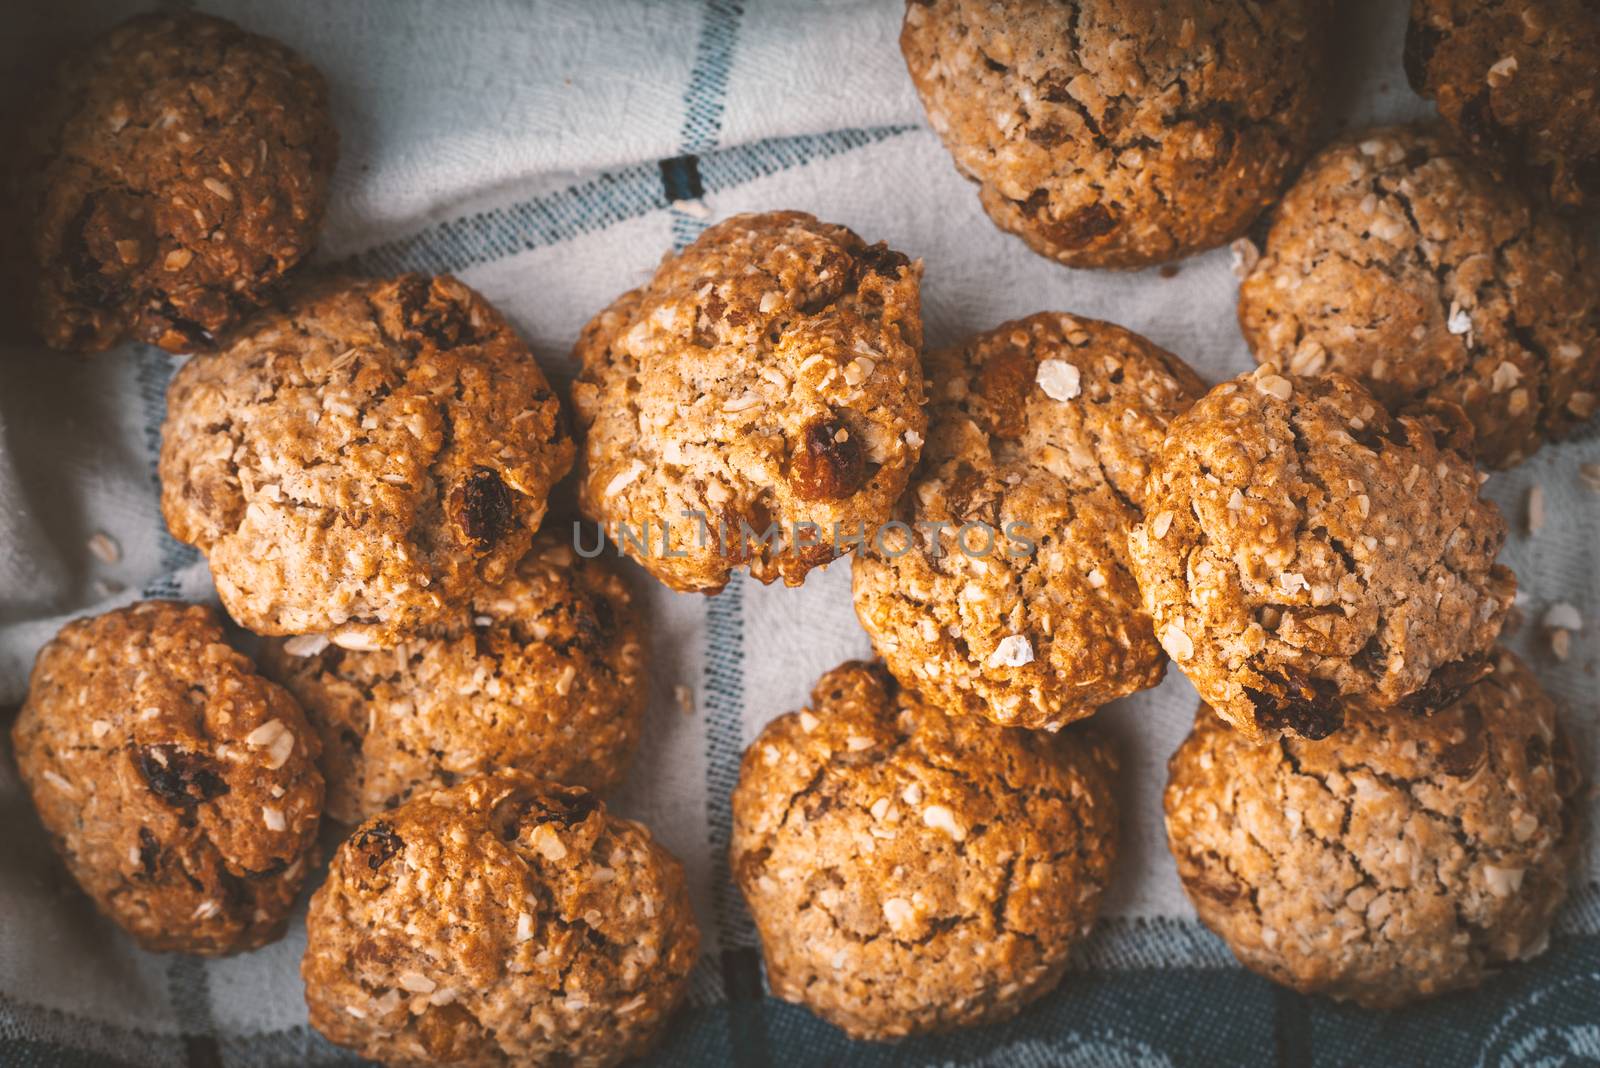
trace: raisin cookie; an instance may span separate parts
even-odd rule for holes
[[[682,253],[668,255],[648,285],[624,295],[586,326],[575,350],[582,367],[572,398],[588,443],[580,461],[579,506],[626,552],[673,590],[716,593],[742,565],[761,581],[800,584],[809,570],[833,560],[853,538],[887,519],[916,462],[925,425],[921,365],[920,266],[882,244],[868,246],[852,231],[795,211],[737,216],[708,229]]]
[[[422,792],[394,810],[368,821],[338,849],[326,881],[311,899],[302,972],[312,1024],[330,1040],[389,1065],[453,1064],[609,1066],[640,1055],[655,1041],[685,990],[700,942],[680,866],[639,824],[612,816],[584,790],[547,784],[521,771],[505,770],[446,789]]]
[[[318,741],[291,695],[257,674],[253,663],[227,645],[215,613],[201,606],[153,600],[67,625],[37,656],[27,699],[12,730],[17,765],[44,824],[74,878],[99,908],[148,950],[217,955],[257,948],[281,936],[313,850],[325,789],[316,765]]]
[[[1322,93],[1326,0],[1291,0],[1260,6],[1177,0],[908,0],[900,45],[931,124],[954,157],[959,170],[979,185],[981,202],[993,221],[1043,255],[1077,267],[1136,267],[1169,260],[1224,243],[1240,234],[1272,200],[1310,150]]]
[[[34,318],[45,343],[60,349],[98,352],[129,336],[180,353],[213,346],[222,332],[264,301],[268,292],[314,246],[338,149],[324,81],[317,71],[281,43],[245,31],[229,22],[189,11],[139,15],[108,32],[63,64],[32,133],[24,194],[30,203],[30,249],[35,269]]]
[[[1440,704],[1481,675],[1516,589],[1513,574],[1493,561],[1507,533],[1499,511],[1479,496],[1479,476],[1467,459],[1439,442],[1429,421],[1413,416],[1391,417],[1371,394],[1343,374],[1311,378],[1281,375],[1270,365],[1215,388],[1172,424],[1146,489],[1146,518],[1129,535],[1133,569],[1162,645],[1218,714],[1252,738],[1287,730],[1318,739],[1338,728],[1345,710]]]
[[[1201,706],[1193,733],[1171,759],[1165,802],[1169,842],[1187,893],[1203,921],[1226,941],[1244,965],[1283,985],[1381,1009],[1479,983],[1495,968],[1542,953],[1579,850],[1579,774],[1552,705],[1528,670],[1507,652],[1498,653],[1493,671],[1449,706],[1424,715],[1374,715],[1352,709],[1344,731],[1323,741],[1283,738],[1279,745],[1255,747]]]
[[[895,683],[882,666],[850,662],[823,676],[814,690],[812,708],[779,717],[766,727],[745,753],[733,801],[733,872],[759,930],[773,994],[806,1007],[855,1038],[883,1040],[1004,1020],[1054,987],[1063,975],[1069,953],[1089,933],[1111,874],[1118,822],[1112,787],[1116,766],[1109,749],[1084,726],[1053,734],[999,728],[968,716],[948,717]]]
[[[447,623],[474,597],[506,579],[529,548],[552,486],[570,469],[574,452],[557,399],[524,342],[482,297],[450,276],[403,275],[392,280],[335,282],[302,294],[284,310],[256,318],[225,350],[186,362],[170,386],[160,461],[163,512],[173,535],[205,551],[223,603],[240,624],[262,635],[330,634],[337,645],[357,649],[387,646],[426,626]]]
[[[1551,202],[1569,208],[1593,207],[1600,194],[1600,100],[1596,87],[1596,71],[1600,69],[1600,8],[1591,0],[1413,0],[1405,50],[1405,70],[1413,90],[1436,101],[1443,119],[1494,165],[1522,173],[1548,190]]]
[[[854,558],[855,610],[893,675],[950,713],[985,716],[1005,726],[1055,728],[1093,713],[1101,704],[1159,683],[1166,663],[1128,566],[1127,531],[1137,519],[1150,458],[1160,446],[1169,422],[1205,391],[1201,381],[1181,360],[1121,326],[1054,313],[1043,313],[998,327],[927,358],[931,407],[922,465],[897,515],[905,529],[889,532]]]
[[[419,787],[444,785],[501,767],[519,767],[552,781],[597,789],[616,783],[634,753],[646,700],[646,679],[638,620],[629,590],[613,566],[601,559],[581,560],[558,534],[540,533],[530,553],[503,584],[480,593],[453,623],[426,629],[388,651],[347,651],[318,636],[270,640],[262,655],[262,670],[294,693],[322,738],[329,817],[350,825],[402,802]]]
[[[1461,405],[1476,428],[1476,454],[1490,467],[1509,467],[1533,453],[1544,440],[1564,438],[1600,407],[1600,257],[1592,242],[1487,172],[1438,129],[1397,126],[1374,130],[1332,145],[1311,162],[1278,209],[1264,253],[1241,286],[1238,318],[1257,358],[1305,375],[1333,369],[1360,378],[1381,400],[1395,408],[1441,399]]]

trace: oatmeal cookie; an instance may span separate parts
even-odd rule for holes
[[[452,277],[405,275],[390,280],[334,282],[302,294],[284,310],[258,317],[221,352],[194,358],[177,373],[169,390],[160,461],[163,512],[174,536],[206,552],[223,604],[240,624],[262,635],[329,633],[337,644],[354,650],[388,646],[422,628],[448,622],[474,597],[506,579],[527,551],[545,512],[548,491],[571,467],[574,450],[556,397],[525,344],[482,297]]]
[[[656,1040],[685,989],[700,941],[679,864],[638,823],[614,817],[584,789],[547,784],[522,771],[504,770],[446,789],[424,791],[392,811],[365,822],[337,851],[326,882],[312,897],[302,970],[311,1022],[328,1039],[392,1066],[444,1063],[472,1068],[530,1064],[608,1066],[641,1054]]]
[[[1085,726],[1051,734],[1000,728],[968,716],[948,717],[909,691],[899,690],[883,666],[849,662],[823,676],[814,690],[811,708],[774,719],[746,751],[733,800],[733,873],[759,929],[772,993],[808,1008],[857,1039],[889,1039],[1004,1020],[1058,984],[1072,949],[1088,934],[1111,875],[1118,821],[1112,783],[1116,769],[1110,749]]]
[[[1391,417],[1370,393],[1341,373],[1312,378],[1281,375],[1271,365],[1218,386],[1172,423],[1147,487],[1145,520],[1129,534],[1133,570],[1162,645],[1219,715],[1253,738],[1288,730],[1316,739],[1337,729],[1346,710],[1440,704],[1479,676],[1515,593],[1515,576],[1493,561],[1507,533],[1499,510],[1479,496],[1479,475],[1459,453],[1441,445],[1427,421],[1413,416]]]
[[[1405,70],[1413,90],[1435,100],[1445,121],[1494,165],[1517,173],[1547,188],[1552,203],[1568,208],[1592,208],[1600,194],[1600,98],[1597,94],[1596,71],[1600,69],[1600,8],[1591,0],[1413,0],[1405,48]]]
[[[545,532],[504,584],[478,594],[453,622],[426,629],[388,651],[347,651],[319,636],[269,640],[262,654],[262,670],[298,697],[323,741],[322,767],[328,784],[327,814],[349,825],[399,804],[419,788],[444,785],[501,767],[520,767],[549,780],[593,789],[614,785],[633,755],[647,698],[639,623],[627,584],[608,561],[579,559],[562,535]]]
[[[1423,126],[1376,129],[1334,144],[1311,162],[1278,209],[1264,253],[1241,286],[1238,319],[1257,358],[1305,375],[1333,369],[1358,377],[1391,408],[1443,399],[1462,406],[1475,426],[1477,455],[1490,467],[1512,467],[1548,439],[1565,437],[1600,406],[1600,255],[1588,239],[1492,176],[1441,131]]]
[[[922,463],[896,517],[904,524],[856,555],[853,572],[856,611],[892,674],[951,714],[981,715],[1007,726],[1057,728],[1119,697],[1158,684],[1166,665],[1127,562],[1127,530],[1137,520],[1150,458],[1159,448],[1169,422],[1205,390],[1198,376],[1176,357],[1118,325],[1054,313],[1041,313],[997,328],[929,356],[926,364],[932,402]]]
[[[1580,847],[1579,774],[1552,704],[1522,663],[1502,650],[1492,671],[1449,706],[1426,714],[1378,715],[1351,710],[1344,730],[1322,741],[1283,737],[1277,745],[1255,746],[1201,706],[1193,733],[1172,757],[1165,799],[1168,837],[1185,889],[1203,921],[1226,941],[1243,964],[1280,984],[1380,1009],[1479,983],[1495,968],[1542,953]]]
[[[1076,267],[1136,267],[1169,260],[1224,243],[1240,234],[1273,199],[1309,151],[1320,108],[1327,5],[1324,0],[1292,0],[1260,6],[1171,0],[908,0],[900,46],[931,123],[964,175],[979,184],[981,202],[993,221],[1045,256]]]
[[[33,314],[45,343],[60,349],[99,351],[130,337],[180,353],[212,347],[220,334],[265,300],[268,291],[313,248],[338,150],[324,80],[317,70],[279,42],[244,31],[230,22],[190,11],[139,15],[104,34],[62,65],[31,136],[24,195],[30,204],[29,246],[35,269]]]
[[[281,937],[314,847],[325,787],[315,764],[319,743],[293,698],[226,644],[216,614],[203,606],[155,600],[69,624],[38,653],[26,701],[11,733],[19,770],[48,832],[72,875],[97,906],[147,950],[217,955],[253,949]]]
[[[572,396],[587,442],[580,464],[579,501],[586,515],[604,524],[612,541],[673,590],[714,593],[743,565],[762,583],[780,578],[792,586],[848,548],[843,541],[886,520],[917,459],[925,423],[921,366],[920,267],[881,243],[869,246],[851,231],[797,211],[736,216],[709,229],[682,253],[668,255],[648,285],[624,295],[585,327],[575,352],[583,368]]]

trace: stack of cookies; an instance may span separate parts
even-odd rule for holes
[[[1578,772],[1553,706],[1524,664],[1495,644],[1516,591],[1513,575],[1494,561],[1506,534],[1473,462],[1504,469],[1577,430],[1600,406],[1600,258],[1572,214],[1594,200],[1600,125],[1590,71],[1600,59],[1600,17],[1562,0],[1491,4],[1415,0],[1404,62],[1414,89],[1436,99],[1447,126],[1380,128],[1340,139],[1313,157],[1331,6],[1313,1],[1242,10],[1204,4],[929,0],[908,4],[901,46],[931,122],[996,223],[1042,254],[1074,266],[1144,267],[1232,240],[1244,274],[1238,318],[1261,369],[1203,392],[1169,368],[1160,382],[1104,354],[1106,327],[1072,322],[1048,331],[1041,316],[970,341],[959,355],[930,355],[930,440],[902,515],[927,524],[1044,519],[1051,531],[1038,552],[978,562],[950,554],[937,535],[856,560],[856,608],[891,672],[952,711],[1050,730],[1159,679],[1165,651],[1203,698],[1194,733],[1173,758],[1166,800],[1169,841],[1195,908],[1249,966],[1295,988],[1382,1007],[1475,984],[1496,967],[1541,951],[1578,852]],[[1264,250],[1242,235],[1304,164],[1271,217]],[[1084,495],[1085,481],[1110,489],[1111,506]]]
[[[628,773],[646,704],[645,623],[618,565],[581,555],[546,519],[552,490],[575,466],[578,505],[640,569],[672,590],[716,594],[736,572],[793,585],[851,551],[854,608],[879,657],[825,673],[806,708],[774,718],[747,748],[732,801],[731,871],[760,933],[771,989],[862,1039],[890,1039],[1002,1020],[1054,988],[1098,917],[1117,854],[1116,753],[1088,720],[1105,704],[1160,684],[1170,659],[1201,695],[1194,731],[1172,759],[1165,801],[1170,845],[1195,909],[1250,968],[1302,990],[1384,1007],[1467,985],[1543,947],[1579,846],[1576,765],[1552,703],[1500,639],[1516,580],[1496,559],[1507,532],[1474,463],[1506,468],[1589,418],[1600,395],[1600,264],[1560,211],[1582,206],[1596,142],[1582,115],[1539,113],[1517,92],[1461,103],[1458,84],[1486,30],[1444,4],[1417,0],[1410,68],[1469,142],[1432,127],[1374,130],[1313,153],[1329,5],[912,0],[901,46],[930,118],[996,223],[1068,266],[1141,267],[1237,240],[1247,262],[1238,315],[1260,368],[1210,388],[1179,357],[1113,323],[1045,311],[924,351],[920,261],[799,211],[737,216],[713,226],[583,328],[566,406],[504,316],[452,277],[287,279],[314,243],[336,145],[321,77],[284,47],[204,15],[152,15],[122,25],[67,66],[38,138],[36,320],[52,345],[90,351],[133,337],[194,354],[172,380],[159,467],[162,509],[173,535],[204,552],[226,615],[260,640],[247,658],[211,608],[153,601],[71,624],[41,652],[14,736],[20,770],[74,878],[143,947],[209,955],[250,950],[281,936],[327,824],[343,837],[310,907],[303,973],[312,1023],[332,1040],[389,1063],[613,1064],[649,1049],[682,997],[700,944],[680,865],[639,824],[611,815],[597,796]],[[1545,189],[1520,191],[1481,158],[1486,106],[1523,134]],[[1241,236],[1304,164],[1259,250]],[[1544,63],[1596,52],[1594,39],[1565,31]]]
[[[71,624],[40,653],[14,736],[19,769],[71,873],[101,909],[147,949],[213,955],[251,950],[282,936],[300,890],[318,869],[318,825],[347,834],[311,904],[303,972],[312,1023],[332,1039],[389,1062],[616,1063],[651,1046],[683,995],[700,941],[680,865],[638,824],[612,816],[594,793],[620,781],[634,755],[647,696],[643,626],[629,585],[609,561],[579,558],[565,536],[540,529],[552,490],[576,454],[562,406],[523,340],[484,298],[450,276],[284,281],[313,246],[336,144],[322,77],[282,45],[204,15],[137,17],[68,63],[38,134],[35,316],[43,338],[60,348],[97,351],[129,337],[194,354],[172,380],[159,469],[162,508],[172,534],[202,549],[230,620],[259,637],[257,661],[242,655],[211,608],[155,600]]]

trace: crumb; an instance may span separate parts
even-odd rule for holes
[[[97,531],[88,540],[87,547],[94,556],[103,563],[109,565],[116,564],[121,558],[121,549],[117,541],[108,534],[102,531]]]

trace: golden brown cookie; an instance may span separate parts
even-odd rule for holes
[[[648,285],[625,294],[586,326],[575,349],[583,368],[572,397],[587,442],[580,464],[579,501],[585,514],[604,525],[612,541],[673,590],[716,593],[741,566],[762,582],[802,583],[806,573],[848,550],[845,540],[887,519],[916,462],[925,426],[921,367],[920,266],[881,243],[869,246],[853,232],[795,211],[736,216],[712,227],[681,253],[668,255]]]
[[[1435,99],[1442,117],[1493,166],[1524,176],[1544,187],[1555,204],[1570,208],[1592,207],[1600,192],[1600,96],[1596,90],[1596,72],[1600,70],[1600,9],[1590,0],[1413,0],[1404,57],[1409,84],[1421,95]]]
[[[1129,535],[1133,569],[1161,644],[1218,714],[1254,739],[1286,730],[1317,739],[1338,728],[1347,710],[1440,704],[1479,676],[1514,595],[1516,578],[1494,560],[1507,531],[1494,504],[1480,498],[1478,473],[1459,453],[1440,445],[1428,423],[1411,415],[1392,418],[1369,392],[1342,374],[1302,379],[1268,366],[1218,386],[1172,423],[1146,490],[1146,519]]]
[[[192,12],[138,15],[100,37],[62,65],[39,113],[28,159],[29,243],[36,273],[32,315],[45,343],[59,349],[101,351],[129,336],[179,353],[212,347],[226,330],[264,301],[272,287],[311,250],[321,221],[337,153],[325,82],[319,72],[278,41],[246,32],[228,21]]]
[[[360,827],[337,851],[326,882],[312,898],[302,970],[312,1025],[330,1040],[391,1066],[440,1064],[471,1066],[545,1065],[608,1066],[642,1054],[659,1036],[686,987],[700,941],[679,864],[638,823],[613,817],[587,791],[544,783],[524,772],[505,770],[446,789],[426,791]]]
[[[1278,983],[1379,1009],[1477,984],[1498,967],[1542,953],[1580,848],[1579,774],[1552,704],[1522,663],[1501,650],[1493,673],[1473,685],[1454,704],[1427,714],[1376,715],[1351,709],[1344,730],[1322,741],[1285,737],[1276,745],[1256,746],[1201,706],[1193,733],[1171,759],[1165,799],[1169,842],[1186,890],[1202,920],[1226,941],[1243,964]]]
[[[1128,567],[1127,531],[1138,518],[1150,459],[1166,434],[1167,424],[1205,390],[1202,381],[1180,359],[1116,324],[1041,312],[929,355],[926,366],[932,404],[922,462],[896,517],[905,527],[888,531],[855,556],[853,571],[856,612],[893,675],[950,713],[985,716],[1002,725],[1052,729],[1092,714],[1101,704],[1159,683],[1166,663]]]
[[[881,664],[847,663],[823,676],[813,692],[812,707],[773,720],[746,751],[733,798],[732,869],[760,933],[772,993],[804,1006],[857,1039],[889,1039],[999,1021],[1053,988],[1095,919],[1115,855],[1118,818],[1111,784],[1117,767],[1109,748],[1084,726],[1053,734],[1004,729],[968,716],[949,717],[896,685]]]
[[[1334,144],[1312,161],[1279,207],[1264,253],[1240,288],[1239,321],[1257,358],[1306,375],[1334,369],[1360,378],[1386,405],[1404,407],[1444,399],[1462,406],[1475,426],[1477,455],[1490,467],[1512,467],[1546,441],[1568,436],[1600,406],[1600,257],[1591,241],[1482,168],[1442,131],[1422,126],[1374,129]]]
[[[1236,238],[1270,202],[1309,152],[1322,100],[1326,10],[1324,0],[1292,0],[1264,5],[1220,4],[1191,0],[908,0],[900,46],[931,123],[964,175],[979,184],[982,204],[994,222],[1042,255],[1078,267],[1137,267],[1184,256]]]
[[[259,316],[222,351],[187,362],[170,385],[160,464],[163,513],[173,534],[205,552],[225,608],[244,626],[263,635],[330,633],[336,644],[353,649],[385,647],[424,627],[449,622],[474,597],[506,579],[527,550],[546,509],[547,492],[569,470],[574,452],[557,399],[524,342],[481,296],[450,276],[403,275],[389,280],[336,282],[300,294],[285,310]]]
[[[18,767],[43,822],[70,872],[96,905],[147,950],[219,955],[256,948],[281,937],[314,847],[325,787],[315,764],[319,742],[290,694],[258,675],[252,662],[226,645],[216,615],[204,606],[154,600],[70,624],[38,653],[25,705],[11,731]]]
[[[640,629],[631,594],[615,568],[603,559],[579,559],[562,533],[540,533],[530,552],[502,585],[481,592],[454,621],[426,629],[388,651],[347,651],[318,636],[270,640],[261,655],[263,671],[294,693],[323,740],[322,766],[328,785],[328,816],[352,824],[400,803],[419,788],[445,785],[502,767],[518,767],[551,781],[597,789],[615,784],[634,754],[647,695]]]

